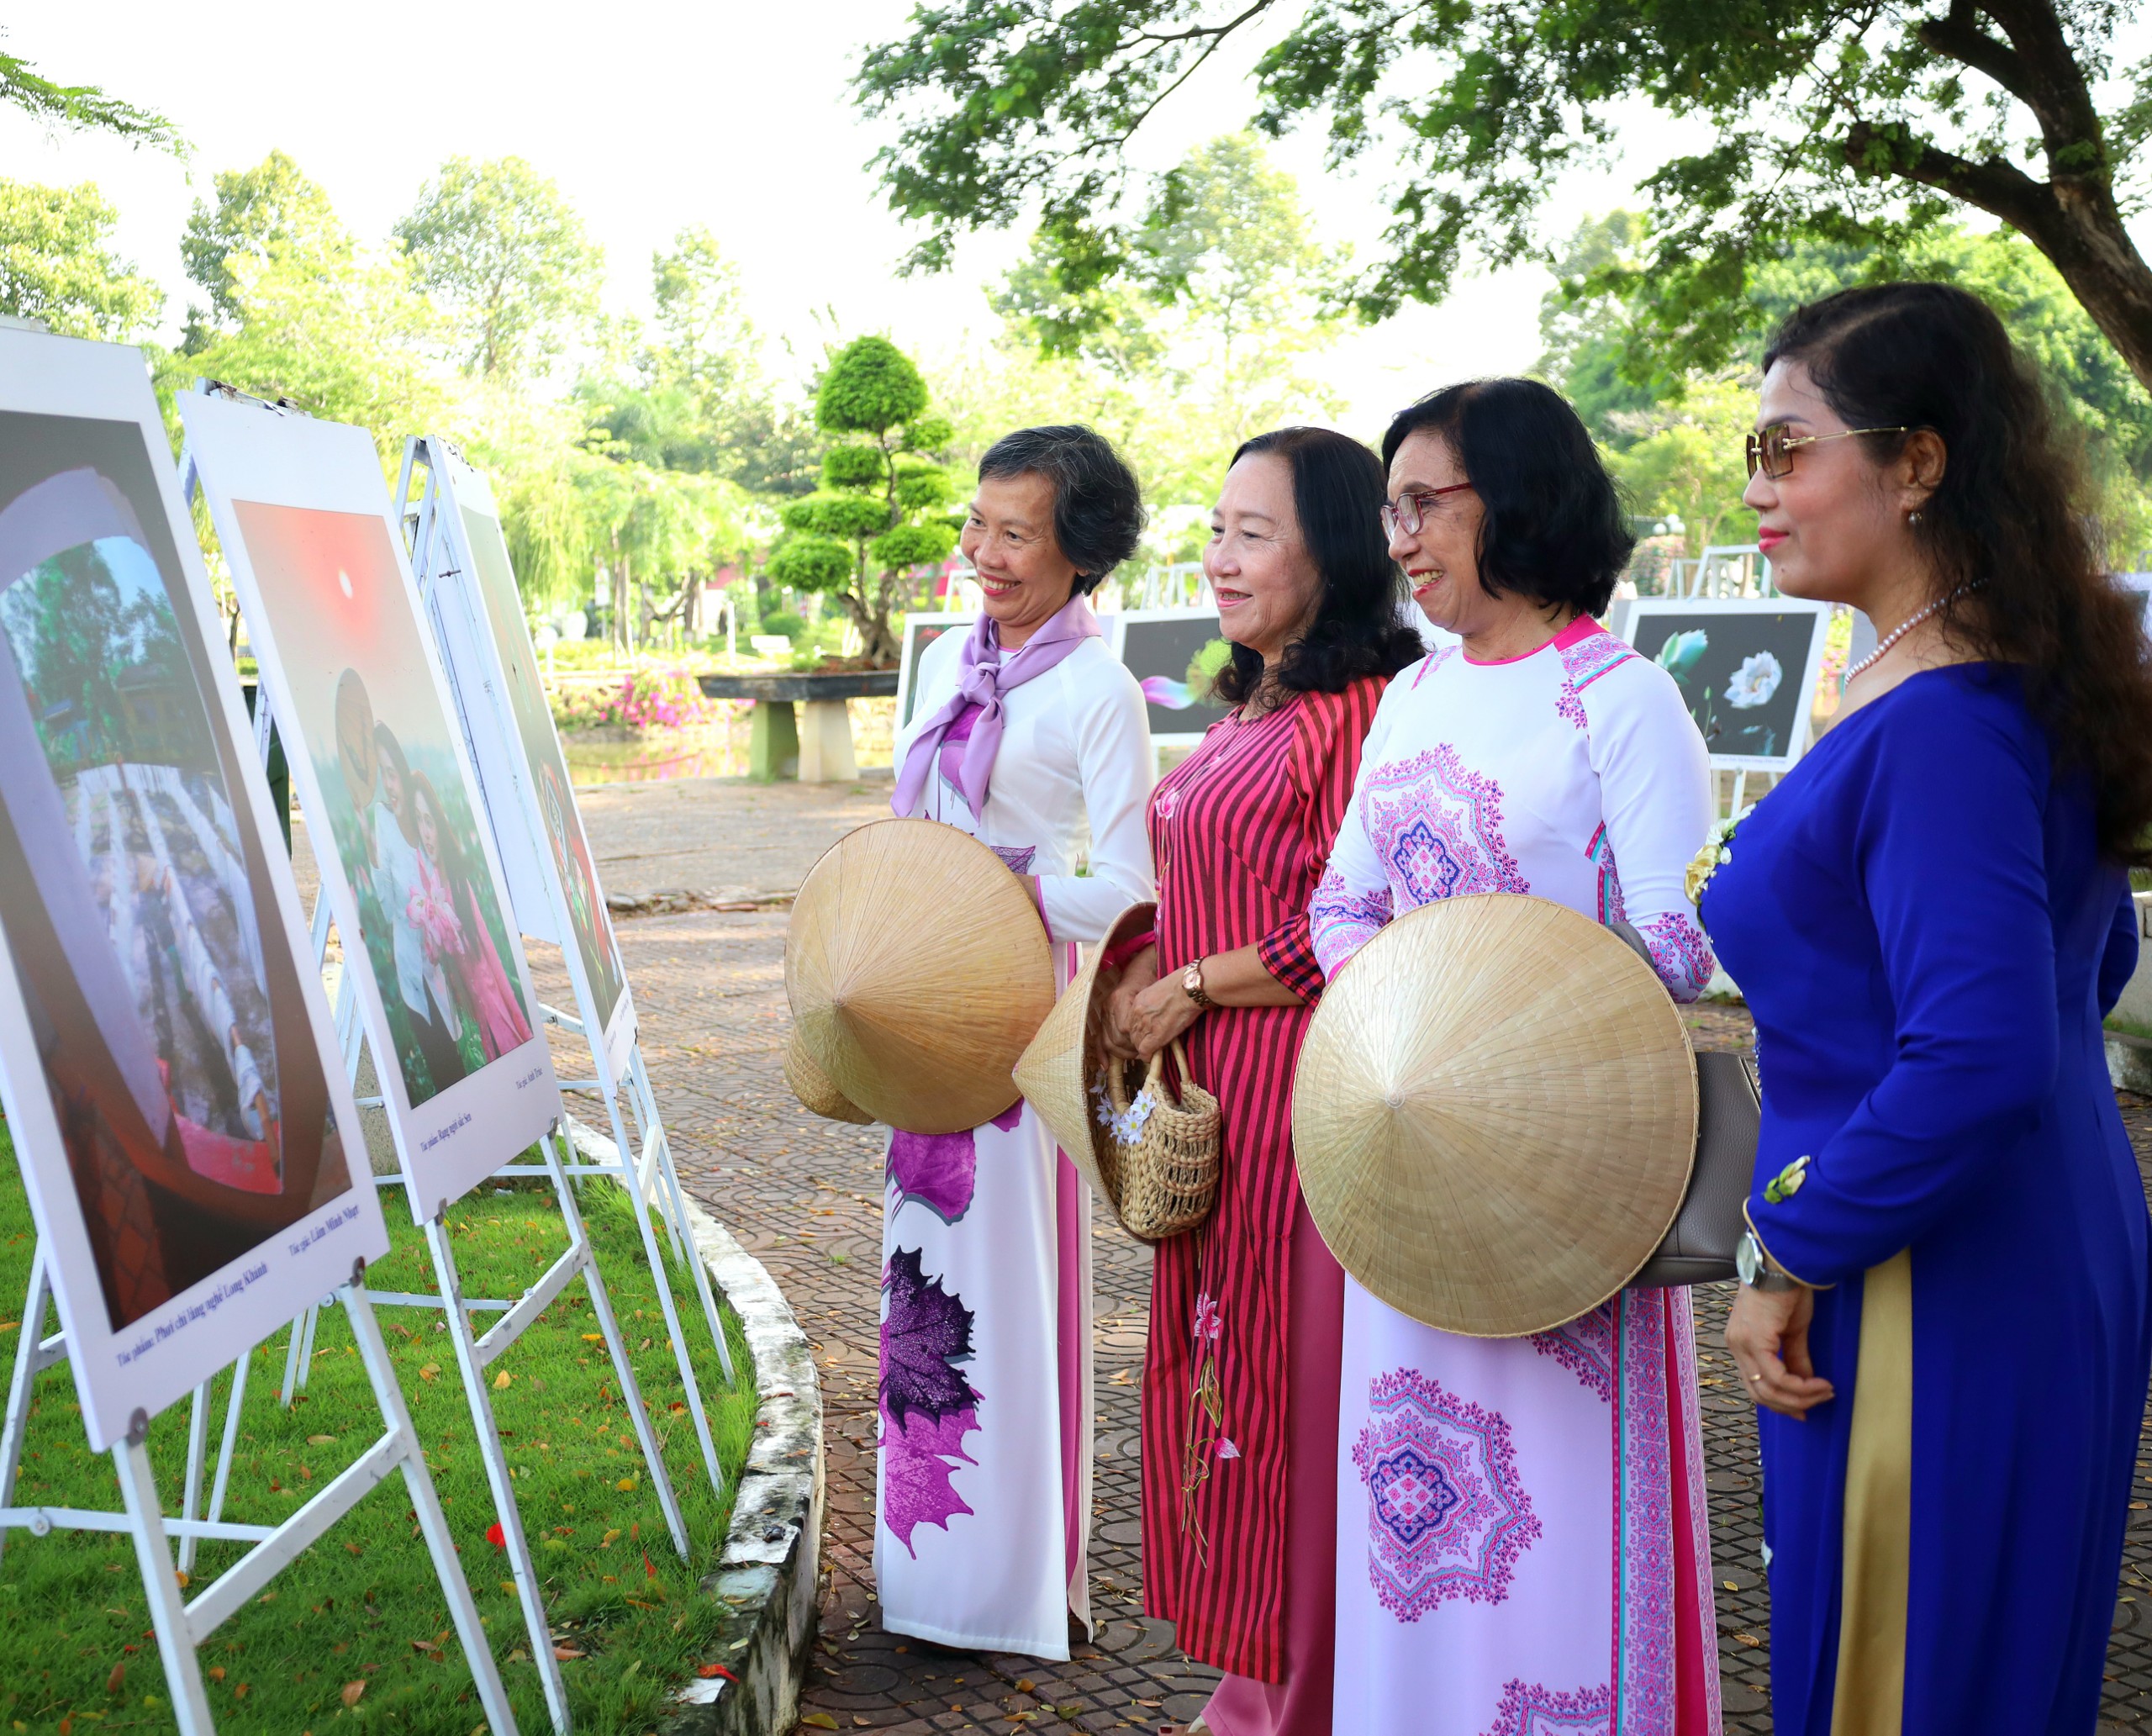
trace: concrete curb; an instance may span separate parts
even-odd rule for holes
[[[728,1617],[713,1657],[737,1679],[698,1681],[682,1692],[683,1710],[667,1727],[671,1736],[780,1736],[794,1724],[819,1613],[819,1545],[825,1501],[820,1387],[809,1346],[776,1282],[720,1223],[690,1199],[687,1207],[694,1242],[712,1276],[742,1321],[757,1372],[759,1397],[757,1437],[741,1481],[722,1558],[704,1589],[725,1606]]]
[[[731,1673],[693,1681],[676,1696],[678,1709],[664,1727],[668,1736],[780,1736],[795,1723],[818,1614],[819,1546],[825,1502],[821,1394],[810,1348],[776,1281],[722,1225],[690,1197],[685,1204],[693,1239],[714,1283],[741,1319],[759,1393],[756,1437],[737,1489],[727,1538],[715,1570],[701,1580],[704,1591],[721,1605],[725,1617],[709,1663]],[[567,1128],[575,1148],[596,1163],[618,1162],[613,1141],[569,1117]]]

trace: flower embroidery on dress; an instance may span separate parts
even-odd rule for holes
[[[1655,915],[1636,926],[1645,941],[1655,969],[1676,1001],[1693,1001],[1709,983],[1715,969],[1714,957],[1701,925],[1687,913],[1676,911]]]
[[[1193,1325],[1193,1337],[1198,1341],[1219,1339],[1222,1332],[1222,1323],[1216,1300],[1207,1294],[1198,1294]]]
[[[1379,765],[1367,775],[1363,808],[1367,833],[1385,865],[1393,888],[1411,908],[1454,895],[1492,892],[1527,894],[1531,889],[1501,836],[1502,791],[1495,778],[1464,767],[1453,747],[1445,742],[1407,759]]]
[[[1411,684],[1415,689],[1430,675],[1439,670],[1456,652],[1458,646],[1453,644],[1444,646],[1425,658]]]
[[[1623,662],[1632,659],[1637,655],[1630,646],[1610,632],[1601,631],[1590,634],[1559,651],[1569,688],[1579,692]]]
[[[1560,1691],[1514,1679],[1506,1683],[1494,1722],[1484,1736],[1607,1736],[1612,1700],[1608,1685]]]
[[[1369,1383],[1369,1418],[1352,1452],[1369,1499],[1369,1578],[1381,1605],[1407,1623],[1451,1598],[1497,1603],[1506,1597],[1517,1558],[1540,1535],[1540,1525],[1517,1477],[1509,1427],[1501,1417],[1453,1394],[1416,1369],[1400,1369]]]
[[[1177,785],[1168,783],[1160,786],[1155,793],[1152,802],[1152,811],[1159,821],[1170,821],[1176,811],[1179,792]]]
[[[1594,833],[1586,850],[1587,857],[1594,865],[1597,877],[1597,920],[1603,926],[1626,920],[1626,911],[1617,865],[1603,822]]]
[[[1393,918],[1393,900],[1389,886],[1365,892],[1354,891],[1336,869],[1326,870],[1310,906],[1310,941],[1327,978],[1333,976],[1347,959]]]
[[[1602,1401],[1612,1401],[1612,1305],[1604,1304],[1555,1328],[1531,1335],[1530,1340],[1538,1353],[1551,1358],[1568,1369]]]

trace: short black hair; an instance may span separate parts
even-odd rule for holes
[[[1302,541],[1323,583],[1320,605],[1306,633],[1284,650],[1275,678],[1284,691],[1342,692],[1354,681],[1370,675],[1389,677],[1426,654],[1420,636],[1405,622],[1402,574],[1390,557],[1379,515],[1387,495],[1384,467],[1367,446],[1336,430],[1295,425],[1256,436],[1242,445],[1232,459],[1269,453],[1285,459],[1292,475],[1295,510]],[[1238,704],[1254,694],[1263,678],[1263,657],[1249,646],[1234,644],[1231,661],[1216,679],[1216,692],[1229,704]]]
[[[979,460],[978,480],[1033,473],[1047,479],[1054,489],[1053,530],[1058,546],[1077,570],[1073,594],[1090,594],[1115,567],[1135,553],[1147,521],[1139,485],[1131,468],[1107,440],[1087,425],[1053,425],[1015,430],[996,441]]]
[[[1479,582],[1490,597],[1515,590],[1545,605],[1572,607],[1595,616],[1604,612],[1635,545],[1618,491],[1581,419],[1568,401],[1541,382],[1502,377],[1464,383],[1439,390],[1397,414],[1383,437],[1382,460],[1386,471],[1406,439],[1419,431],[1433,432],[1449,446],[1485,509],[1479,550]]]

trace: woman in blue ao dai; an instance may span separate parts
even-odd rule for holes
[[[2137,937],[2124,865],[2145,860],[2152,806],[2152,678],[2132,603],[2102,573],[2037,376],[1983,302],[1939,284],[1846,291],[1792,314],[1769,353],[1747,498],[1784,591],[1862,608],[1883,631],[1879,656],[1855,671],[1835,726],[1738,826],[1703,892],[1702,915],[1755,1016],[1764,1109],[1743,1274],[1727,1338],[1761,1414],[1775,1726],[1785,1736],[2088,1736],[2096,1724],[2148,1373],[2148,1237],[2144,1195],[2106,1070],[2102,1023],[2134,966]]]
[[[1685,1290],[1628,1290],[1568,1325],[1530,1338],[1476,1339],[1437,1331],[1391,1309],[1348,1277],[1341,1396],[1334,1728],[1363,1736],[1703,1736],[1718,1728],[1717,1659],[1690,1310]],[[1364,747],[1354,794],[1311,910],[1314,948],[1330,977],[1391,917],[1437,899],[1476,894],[1532,894],[1635,931],[1669,994],[1693,1000],[1713,969],[1684,880],[1712,819],[1707,753],[1673,680],[1596,624],[1632,544],[1611,484],[1574,410],[1544,385],[1504,379],[1450,388],[1402,414],[1387,435],[1392,545],[1427,616],[1462,639],[1397,675],[1384,696]]]
[[[883,1628],[950,1647],[1065,1659],[1072,1628],[1087,1632],[1092,1401],[1089,1194],[1034,1111],[1021,1102],[986,1126],[944,1137],[892,1132],[886,1169],[876,1575]],[[985,609],[971,632],[945,634],[920,659],[917,706],[897,743],[896,812],[954,825],[991,847],[1032,889],[1065,984],[1077,942],[1097,942],[1125,907],[1155,895],[1145,815],[1154,768],[1144,703],[1136,681],[1105,646],[1086,595],[1135,546],[1143,522],[1137,482],[1108,443],[1088,428],[1045,427],[1005,436],[986,453],[962,541],[984,592]]]

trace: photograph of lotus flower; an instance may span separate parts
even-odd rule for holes
[[[1713,757],[1756,760],[1787,760],[1805,745],[1812,699],[1806,673],[1813,667],[1827,615],[1811,606],[1783,609],[1695,606],[1662,612],[1642,604],[1629,623],[1632,645],[1675,678]]]

